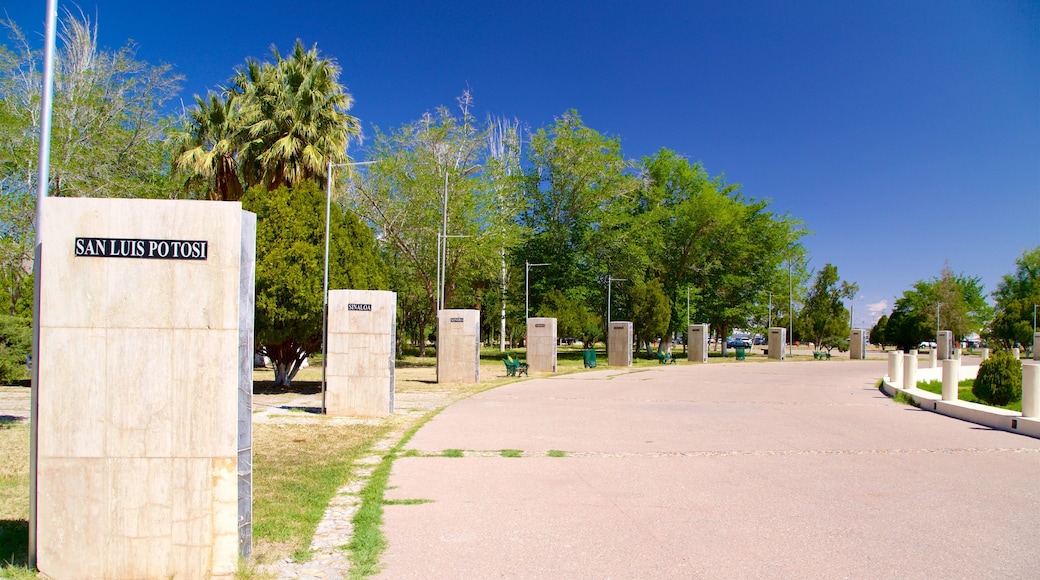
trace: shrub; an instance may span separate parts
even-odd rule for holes
[[[10,316],[0,316],[0,383],[9,384],[13,381],[26,377],[26,358],[31,350],[31,320]]]
[[[1002,406],[1021,399],[1022,389],[1022,365],[1009,351],[999,351],[982,363],[972,389],[972,393],[980,400],[992,405]]]

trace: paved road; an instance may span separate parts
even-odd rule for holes
[[[456,403],[421,429],[407,446],[425,454],[396,461],[386,499],[433,501],[385,507],[389,547],[383,559],[384,578],[1040,578],[1040,440],[988,429],[894,403],[874,388],[886,365],[878,361],[789,362],[739,363],[608,370],[515,383]],[[447,449],[466,450],[463,458],[428,456]],[[500,457],[501,449],[523,450],[522,458]],[[548,457],[549,450],[566,451],[566,457]]]

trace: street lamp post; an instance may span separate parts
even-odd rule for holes
[[[613,281],[627,281],[627,279],[622,279],[614,278],[610,275],[608,275],[608,290],[607,313],[607,324],[609,325],[611,321],[611,286]]]
[[[791,259],[789,259],[789,310],[788,314],[789,318],[788,349],[788,356],[793,357],[793,320],[794,316],[793,303],[793,264]]]
[[[321,413],[326,414],[326,380],[327,358],[327,325],[328,321],[329,269],[330,227],[332,190],[333,182],[333,168],[338,167],[346,167],[372,165],[378,161],[365,161],[367,162],[328,163],[327,174],[327,186],[325,228],[324,253],[323,296],[322,341],[322,370],[321,393]]]
[[[688,286],[687,289],[687,328],[689,327],[690,323],[690,286]]]
[[[854,321],[854,303],[857,298],[862,298],[862,296],[856,297],[855,296],[850,298],[850,331],[855,328]]]
[[[445,293],[447,261],[447,242],[449,237],[465,237],[463,236],[448,236],[448,218],[449,174],[447,166],[445,166],[444,177],[443,206],[442,204],[442,229],[438,237],[437,291],[438,289],[437,304],[438,310],[444,309],[445,303]],[[470,175],[482,167],[478,164],[470,167],[461,172],[461,176],[466,176]]]
[[[941,303],[937,301],[936,308],[936,344],[937,346],[939,341],[940,325],[940,313]]]
[[[547,266],[549,263],[537,263],[533,264],[528,262],[525,259],[525,324],[526,326],[526,321],[529,317],[529,271],[531,267]]]

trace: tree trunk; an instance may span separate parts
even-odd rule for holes
[[[672,337],[671,333],[667,333],[665,337],[663,337],[660,344],[660,348],[661,352],[671,352],[672,348]]]
[[[285,362],[272,361],[272,365],[275,373],[275,386],[289,386],[291,380],[288,376],[288,366]]]

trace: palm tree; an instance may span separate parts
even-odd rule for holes
[[[196,95],[196,108],[189,113],[188,129],[172,137],[178,148],[175,162],[177,169],[189,172],[189,183],[203,183],[209,200],[237,201],[243,193],[243,188],[236,169],[236,156],[238,148],[240,129],[234,96],[230,93],[223,100],[218,94],[210,93],[207,100]]]
[[[244,98],[243,115],[243,166],[248,184],[261,183],[270,191],[281,185],[291,186],[305,180],[313,180],[324,186],[327,164],[348,161],[346,150],[352,139],[360,139],[361,127],[358,120],[346,112],[353,104],[352,98],[338,81],[340,69],[331,59],[320,57],[316,46],[307,51],[298,39],[291,55],[285,59],[273,48],[276,63],[259,65],[252,61],[235,78],[236,89]]]
[[[189,186],[202,184],[210,200],[239,200],[245,188],[262,184],[268,191],[310,180],[324,187],[327,164],[349,161],[346,151],[352,139],[361,139],[360,121],[346,112],[353,104],[352,97],[338,81],[340,70],[333,60],[319,56],[316,46],[307,51],[298,39],[291,55],[285,59],[273,48],[275,63],[262,63],[249,59],[243,68],[238,70],[223,95],[211,94],[206,99],[196,96],[196,108],[189,113],[188,129],[171,139],[178,147],[175,163],[178,169],[189,173]]]

